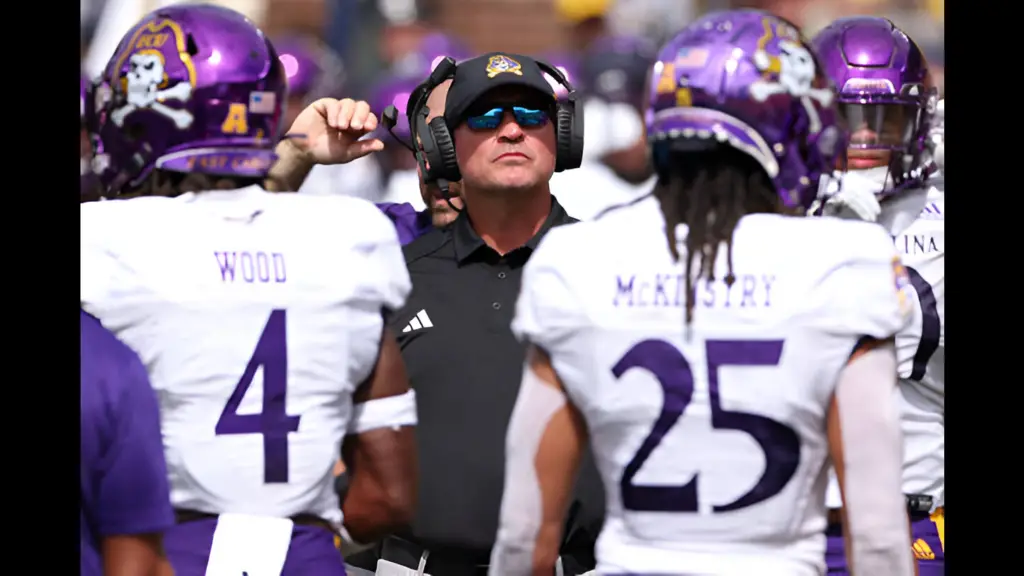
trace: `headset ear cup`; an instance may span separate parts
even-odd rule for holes
[[[439,177],[450,182],[462,180],[458,164],[454,144],[444,118],[439,116],[431,120],[428,125],[434,140],[437,154],[438,169],[437,173]]]
[[[579,159],[573,164],[573,157],[574,153],[573,146],[573,113],[564,105],[559,104],[556,115],[556,146],[557,150],[555,171],[560,172],[569,169],[577,168],[579,165]]]

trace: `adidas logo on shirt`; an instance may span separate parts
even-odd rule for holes
[[[931,560],[935,559],[935,555],[933,551],[930,547],[924,540],[919,538],[911,545],[916,559],[921,560]]]
[[[425,310],[420,310],[412,320],[403,328],[402,332],[406,333],[426,328],[432,327],[433,325]]]

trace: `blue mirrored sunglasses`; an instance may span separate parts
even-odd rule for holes
[[[549,118],[547,111],[538,109],[516,106],[494,107],[483,114],[469,116],[466,121],[470,128],[476,130],[492,130],[498,128],[502,121],[506,111],[511,111],[517,123],[522,127],[537,127],[544,126]]]

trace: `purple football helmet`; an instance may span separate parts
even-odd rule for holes
[[[657,46],[644,37],[620,35],[622,36],[607,36],[597,39],[589,46],[580,63],[580,76],[578,81],[585,87],[588,94],[612,103],[629,103],[641,109],[646,95],[647,75],[658,56]]]
[[[288,81],[289,94],[302,98],[307,104],[319,98],[328,97],[336,98],[341,97],[346,77],[346,70],[340,56],[316,38],[304,36],[288,36],[273,40],[273,44],[283,65]]]
[[[386,76],[374,86],[369,102],[372,110],[380,114],[387,106],[394,105],[398,112],[396,124],[392,130],[396,136],[403,139],[407,144],[410,140],[410,127],[406,109],[410,95],[422,81],[420,77],[402,76]],[[387,144],[392,136],[384,137],[383,132],[387,131],[381,126],[379,135]]]
[[[273,47],[258,28],[241,14],[223,7],[198,5],[172,5],[152,11],[126,33],[100,79],[90,87],[86,109],[86,123],[99,149],[92,165],[107,197],[138,187],[154,168],[168,171],[259,178],[265,177],[276,160],[274,149],[279,139],[287,82],[284,70]]]
[[[474,54],[465,43],[444,33],[436,32],[425,35],[421,40],[417,49],[397,60],[392,67],[392,72],[398,75],[426,78],[437,64],[446,56],[450,56],[457,62],[472,58]]]
[[[838,87],[839,111],[845,118],[851,132],[848,159],[850,168],[870,167],[889,156],[889,168],[898,189],[910,184],[920,183],[925,176],[928,162],[925,154],[928,129],[938,96],[930,77],[925,57],[919,47],[906,34],[885,18],[860,16],[840,19],[829,25],[812,40],[826,71]]]
[[[663,46],[654,65],[648,90],[649,104],[645,120],[656,169],[666,171],[670,151],[677,146],[691,147],[700,141],[727,144],[753,157],[771,179],[784,207],[809,209],[845,146],[844,132],[834,103],[835,91],[806,40],[794,25],[765,11],[735,10],[709,14],[692,23]]]
[[[550,52],[541,55],[536,59],[546,62],[563,73],[574,88],[581,90],[580,75],[580,62],[578,58],[570,54],[563,52]],[[545,77],[555,92],[556,97],[563,101],[567,96],[568,92],[565,87],[545,73]]]

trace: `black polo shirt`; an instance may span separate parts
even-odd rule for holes
[[[521,379],[525,350],[510,331],[524,266],[545,233],[553,226],[575,222],[553,197],[551,211],[538,233],[523,246],[503,256],[488,246],[472,228],[467,212],[460,215],[450,226],[429,232],[403,248],[414,288],[404,308],[392,315],[388,324],[396,335],[418,403],[417,441],[420,461],[418,503],[411,536],[424,547],[452,547],[486,550],[494,546],[504,479],[505,436]]]

